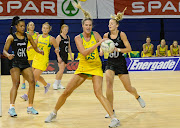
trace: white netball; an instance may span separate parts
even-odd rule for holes
[[[114,51],[115,46],[113,41],[109,39],[104,41],[101,43],[101,48],[103,52],[110,53]]]

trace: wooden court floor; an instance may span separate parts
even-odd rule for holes
[[[0,128],[67,128],[107,128],[109,123],[110,123],[110,119],[105,119],[106,112],[96,98],[94,94],[91,81],[87,80],[70,96],[65,104],[58,113],[57,119],[51,123],[44,123],[45,119],[53,109],[58,98],[64,90],[53,90],[52,86],[47,94],[44,94],[44,89],[41,83],[39,88],[36,87],[36,90],[34,106],[39,112],[39,115],[32,115],[26,113],[27,101],[24,101],[19,97],[25,93],[26,93],[27,89],[23,89],[19,88],[15,108],[18,115],[16,118],[12,118],[8,115],[9,103],[9,92],[12,85],[10,76],[1,76],[2,105],[2,117],[0,117]],[[131,81],[133,86],[137,89],[142,98],[146,101],[146,108],[141,108],[138,103],[133,96],[126,92],[122,84],[116,75],[114,85],[114,106],[117,116],[121,123],[121,128],[180,128],[180,72],[176,71],[177,72],[166,72],[130,72]],[[43,75],[47,82],[53,84],[56,75]],[[64,74],[62,83],[65,87],[67,83],[72,76],[72,74]],[[105,79],[104,77],[104,82],[103,89],[105,95]]]

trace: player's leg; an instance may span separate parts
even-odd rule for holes
[[[100,76],[93,76],[92,79],[94,90],[94,92],[96,96],[103,106],[104,108],[110,116],[112,120],[111,121],[111,125],[110,123],[109,127],[116,127],[120,125],[120,121],[116,118],[115,117],[113,113],[113,110],[109,101],[103,96],[102,89],[102,84],[103,78]]]
[[[118,76],[121,81],[123,84],[126,90],[130,93],[135,96],[136,100],[137,99],[143,109],[145,107],[145,103],[139,95],[136,90],[136,88],[132,87],[131,84],[129,74],[119,74]]]
[[[29,85],[28,96],[29,100],[29,104],[27,110],[28,113],[34,114],[38,114],[38,113],[33,107],[33,103],[35,91],[35,81],[33,73],[31,68],[30,67],[25,69],[22,71],[22,74],[27,81],[28,81]]]
[[[106,74],[105,72],[106,76],[106,86],[107,84],[106,92],[106,96],[112,107],[113,109],[113,101],[114,97],[113,92],[113,85],[115,72],[111,70],[106,70]],[[105,118],[110,118],[109,114],[107,114],[106,113]],[[114,115],[115,115],[115,111],[113,110]]]
[[[63,74],[64,70],[66,66],[66,65],[62,60],[62,58],[60,63],[58,63],[59,70],[56,75],[56,79],[53,85],[53,89],[57,90],[58,89],[66,89],[61,85],[61,81]]]
[[[63,105],[68,97],[71,95],[74,90],[78,87],[86,80],[88,76],[83,74],[79,74],[77,75],[75,74],[68,83],[66,87],[66,88],[62,94],[59,98],[53,111],[54,112],[51,112],[49,116],[45,119],[45,122],[48,123],[52,121],[52,120],[56,118],[57,112]]]
[[[12,68],[10,71],[11,76],[13,85],[10,91],[10,108],[8,112],[9,113],[11,117],[17,116],[17,115],[15,111],[15,102],[17,94],[17,92],[20,82],[20,69],[15,67],[16,68]]]
[[[47,93],[49,89],[50,85],[50,83],[47,83],[43,77],[41,75],[43,71],[38,69],[34,69],[33,75],[34,74],[35,81],[39,81],[40,82],[44,85],[45,93]]]

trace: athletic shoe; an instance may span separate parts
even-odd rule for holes
[[[58,89],[65,89],[65,87],[60,84],[56,87],[58,87]]]
[[[145,105],[145,101],[139,96],[137,99],[141,107],[143,108],[147,105]]]
[[[36,81],[36,85],[34,86],[39,87],[40,87],[40,86]]]
[[[105,118],[110,118],[109,114],[107,114],[106,113]],[[113,114],[116,118],[115,110],[113,110]]]
[[[15,108],[11,108],[11,110],[10,108],[8,112],[11,117],[13,117],[17,116],[16,111],[15,113]]]
[[[114,128],[120,126],[120,121],[118,119],[114,118],[111,120],[110,126],[109,124],[109,128]]]
[[[28,100],[28,95],[26,94],[25,94],[20,97],[26,101]]]
[[[53,89],[55,90],[59,89],[58,88],[57,84],[53,84]]]
[[[45,91],[45,95],[48,91],[50,86],[50,83],[46,83],[48,84],[44,87]]]
[[[26,87],[25,83],[22,83],[21,89],[25,89]]]
[[[57,115],[52,112],[51,112],[49,116],[45,119],[45,123],[49,123],[54,119],[55,119]]]
[[[32,106],[31,108],[27,107],[27,113],[30,114],[34,114],[34,115],[38,114],[38,110],[37,112]]]

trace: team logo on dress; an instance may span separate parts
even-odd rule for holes
[[[92,41],[91,44],[94,44],[96,42]]]
[[[78,1],[76,0],[64,0],[64,2],[62,4],[62,11],[65,15],[70,16],[75,16],[79,11],[80,10],[75,7],[74,6],[72,3],[74,2],[78,3]]]
[[[115,44],[114,42],[115,46],[116,46],[120,45],[116,42]]]

